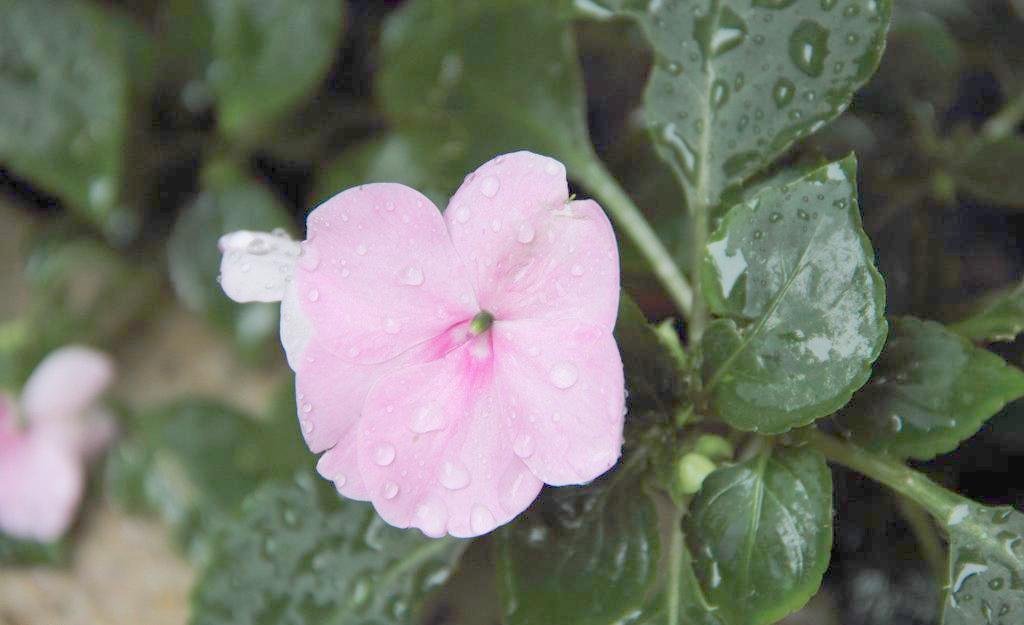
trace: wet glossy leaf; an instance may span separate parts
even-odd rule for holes
[[[416,623],[420,608],[430,593],[448,579],[468,541],[426,538],[416,530],[398,530],[387,525],[368,504],[341,498],[327,483],[302,473],[294,482],[268,484],[244,502],[241,516],[219,536],[212,562],[197,583],[193,597],[192,625],[371,625]]]
[[[1024,168],[1024,139],[1016,134],[995,139],[979,138],[966,148],[962,159],[957,163],[954,175],[959,186],[971,196],[979,200],[1001,206],[1017,209],[1024,208],[1024,179],[1019,175]]]
[[[718,470],[706,479],[683,522],[686,538],[694,557],[694,569],[706,596],[724,622],[733,625],[767,625],[800,608],[818,589],[829,560],[832,543],[832,491],[831,474],[822,455],[808,448],[776,448],[764,450],[745,462]]]
[[[416,129],[433,134],[433,151],[460,162],[464,174],[499,153],[525,149],[548,154],[568,163],[590,158],[591,152],[586,124],[583,88],[569,21],[559,13],[559,3],[542,0],[485,0],[469,3],[452,0],[412,0],[388,18],[382,36],[383,67],[377,78],[378,93],[385,109],[400,129]]]
[[[73,1],[51,3],[32,0],[1,0],[0,5],[0,117],[0,162],[62,199],[68,205],[113,236],[123,236],[134,227],[134,217],[119,204],[128,91],[126,52],[127,40],[117,21],[92,3]]]
[[[344,3],[337,0],[206,0],[213,27],[213,59],[209,72],[218,106],[219,124],[225,133],[233,137],[254,133],[296,104],[317,86],[335,58],[342,31]]]
[[[1022,284],[986,299],[979,311],[967,318],[950,326],[950,329],[975,341],[1013,341],[1024,329],[1024,284]]]
[[[627,14],[638,22],[657,57],[645,95],[645,114],[660,153],[690,190],[690,200],[716,205],[723,191],[747,178],[775,159],[795,141],[821,127],[847,108],[852,94],[869,78],[878,64],[891,11],[890,0],[857,0],[841,3],[834,0],[730,0],[690,2],[679,0],[646,3],[624,0],[577,0],[576,5],[583,14],[601,18]]]
[[[1024,611],[1024,516],[1009,507],[989,507],[963,500],[944,521],[950,544],[949,571],[945,586],[942,625],[1012,625],[1020,622]]]
[[[343,153],[320,173],[312,203],[317,204],[346,189],[362,184],[377,182],[398,182],[419,190],[441,208],[445,207],[449,198],[458,187],[467,172],[459,154],[447,154],[432,140],[436,138],[431,132],[415,131],[391,132],[383,137],[354,147]]]
[[[298,466],[312,466],[313,460],[306,451],[295,422],[294,411],[259,420],[221,403],[207,400],[182,400],[141,415],[135,421],[135,432],[112,452],[106,478],[108,491],[130,509],[154,511],[173,527],[179,539],[191,556],[201,561],[206,558],[210,534],[236,510],[241,500],[270,478],[289,476]]]
[[[893,330],[875,368],[872,380],[856,393],[837,418],[841,427],[850,431],[862,444],[883,450],[895,456],[926,460],[956,448],[961,441],[971,436],[1008,402],[1024,395],[1024,372],[1007,364],[1003,359],[935,323],[902,317],[894,322]]]
[[[230,164],[216,164],[205,178],[203,190],[193,203],[183,211],[174,227],[167,245],[170,275],[175,292],[183,304],[191,310],[204,313],[214,322],[233,333],[239,345],[251,352],[257,351],[277,334],[278,304],[235,304],[222,292],[218,280],[221,256],[218,246],[218,238],[228,232],[244,229],[269,231],[278,228],[291,229],[290,217],[278,199],[268,190]]]
[[[705,355],[705,392],[709,393],[718,415],[739,429],[777,434],[838,410],[867,379],[884,342],[887,327],[884,316],[884,284],[873,263],[874,254],[861,226],[855,186],[856,164],[852,156],[785,182],[767,186],[730,210],[708,242],[702,278],[711,311],[725,318],[712,321],[702,342]]]
[[[678,360],[662,342],[637,305],[626,293],[622,294],[615,330],[615,337],[620,347],[626,379],[628,416],[627,427],[655,422],[667,423],[688,398],[688,386]]]
[[[642,607],[648,590],[656,580],[659,557],[658,517],[654,504],[642,490],[637,469],[627,464],[588,486],[546,490],[540,502],[498,534],[499,572],[507,625],[610,625],[623,622]]]

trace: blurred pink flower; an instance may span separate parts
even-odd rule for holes
[[[323,454],[317,468],[345,497],[372,502],[383,519],[398,527],[416,527],[429,536],[477,536],[508,522],[533,502],[543,484],[560,485],[587,483],[610,468],[618,459],[622,441],[624,390],[622,363],[612,334],[619,298],[618,252],[611,224],[599,206],[591,200],[571,201],[562,163],[526,151],[497,157],[468,176],[442,215],[426,196],[400,184],[367,184],[336,195],[309,214],[307,240],[299,244],[278,233],[236,232],[222,237],[222,282],[225,292],[238,301],[282,301],[281,332],[290,365],[297,373],[298,420],[311,451]]]
[[[0,393],[0,532],[18,538],[49,543],[61,537],[71,525],[83,494],[85,464],[111,442],[115,431],[113,418],[96,405],[96,401],[113,379],[113,363],[106,354],[81,346],[67,346],[52,352],[36,368],[22,390],[19,405],[14,397]]]

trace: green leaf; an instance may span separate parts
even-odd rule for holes
[[[229,137],[236,138],[255,134],[299,102],[318,86],[334,59],[341,39],[344,3],[337,0],[206,0],[213,28],[213,59],[210,72],[212,85],[218,105],[219,126]]]
[[[381,39],[383,67],[377,78],[377,92],[385,109],[400,130],[410,129],[432,134],[434,151],[457,158],[463,174],[499,153],[523,149],[549,154],[568,163],[592,158],[586,122],[583,85],[570,23],[558,9],[560,3],[543,0],[484,0],[470,3],[453,0],[412,0],[388,17]]]
[[[1013,341],[1024,329],[1024,283],[986,299],[979,311],[967,318],[950,326],[951,330],[976,341]]]
[[[629,621],[630,625],[729,625],[717,608],[709,604],[695,574],[693,557],[685,543],[685,538],[677,523],[670,529],[664,586],[634,619]]]
[[[439,207],[443,208],[466,174],[467,169],[460,153],[454,154],[446,152],[443,146],[434,145],[431,131],[406,130],[391,132],[384,136],[356,146],[343,153],[321,171],[313,196],[313,204],[317,204],[348,188],[372,182],[398,182],[419,190]]]
[[[221,257],[217,240],[224,234],[241,229],[268,231],[278,228],[291,229],[291,220],[285,208],[271,192],[229,163],[216,163],[206,173],[203,190],[194,202],[181,213],[171,233],[167,247],[170,275],[175,292],[183,304],[191,310],[204,313],[219,326],[232,332],[240,346],[250,352],[257,352],[277,334],[278,306],[272,303],[235,304],[222,292],[218,280]]]
[[[706,295],[711,311],[726,318],[711,322],[703,339],[705,387],[719,416],[741,430],[778,433],[807,423],[840,409],[867,379],[884,342],[887,329],[884,313],[884,284],[873,264],[873,251],[861,227],[856,191],[856,162],[852,156],[811,171],[791,181],[766,187],[730,209],[709,241],[702,271]]]
[[[447,538],[430,540],[414,530],[401,530],[390,527],[365,503],[343,499],[325,482],[302,473],[294,483],[265,485],[244,503],[241,516],[219,536],[213,560],[198,581],[193,594],[192,625],[345,625],[416,623],[422,605],[431,592],[447,580],[468,542]]]
[[[878,362],[872,380],[857,393],[836,419],[841,427],[850,431],[861,444],[885,451],[894,456],[927,460],[956,448],[961,441],[976,433],[983,423],[1003,408],[1006,403],[1024,395],[1024,373],[994,354],[975,345],[937,323],[910,318],[896,319],[891,334]]]
[[[134,217],[118,203],[122,179],[128,92],[126,49],[128,42],[118,20],[88,1],[38,2],[34,0],[0,0],[0,113],[0,162],[62,199],[69,206],[111,235],[121,238],[134,228]]]
[[[291,475],[296,467],[312,464],[313,460],[306,450],[295,423],[294,412],[262,420],[255,419],[219,402],[193,399],[175,402],[138,417],[135,434],[115,449],[108,464],[107,490],[130,509],[155,511],[174,529],[180,542],[195,559],[203,560],[207,554],[209,535],[236,510],[242,499],[267,479]]]
[[[623,622],[642,607],[648,590],[656,582],[659,557],[658,513],[650,497],[643,493],[638,477],[639,466],[635,463],[620,468],[591,484],[580,488],[570,487],[546,490],[539,503],[512,524],[500,530],[498,537],[499,571],[507,625],[610,625]]]
[[[891,0],[857,0],[841,3],[833,0],[704,0],[697,2],[675,0],[647,3],[624,0],[576,0],[581,13],[601,19],[623,14],[637,21],[653,49],[656,60],[645,95],[645,113],[658,150],[690,192],[690,202],[717,205],[723,192],[770,164],[795,141],[817,130],[845,110],[853,93],[872,75],[880,59],[891,9]]]
[[[40,543],[18,539],[0,533],[0,566],[15,566],[48,565],[61,563],[66,558],[67,546],[66,542],[62,540],[55,543]]]
[[[963,500],[944,521],[950,544],[948,577],[946,581],[941,625],[1011,625],[1019,622],[1024,611],[1024,516],[1009,507],[989,507]]]
[[[832,492],[831,475],[822,454],[808,448],[776,448],[763,450],[745,462],[716,471],[707,478],[683,522],[687,540],[694,557],[694,569],[706,596],[724,622],[733,625],[766,625],[803,606],[818,589],[828,564],[832,543]]]
[[[663,342],[629,294],[623,293],[620,300],[619,311],[614,333],[621,352],[628,393],[628,426],[645,426],[653,422],[667,423],[685,403],[688,398],[688,384],[676,355]]]
[[[1024,138],[1014,134],[1007,136],[996,138],[980,137],[975,140],[962,151],[964,155],[955,165],[954,176],[959,187],[978,200],[1009,208],[1018,209],[1024,208],[1024,181],[1019,174],[1024,168]]]

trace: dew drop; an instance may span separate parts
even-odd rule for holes
[[[517,241],[523,244],[527,244],[533,241],[535,236],[535,231],[531,224],[525,222],[519,225],[517,236]]]
[[[454,491],[459,490],[468,486],[471,480],[469,472],[463,464],[457,460],[448,460],[444,462],[439,470],[438,477],[439,481],[444,488]]]
[[[470,216],[470,211],[467,206],[463,205],[456,208],[455,213],[455,218],[458,223],[465,223],[469,220]]]
[[[309,301],[314,302],[318,301],[319,297],[319,293],[317,289],[311,289],[307,295]]]
[[[530,457],[534,451],[534,443],[532,437],[528,434],[520,434],[513,443],[513,450],[516,456],[524,459]]]
[[[549,159],[545,166],[545,172],[549,175],[555,175],[559,173],[561,169],[561,164],[553,159]]]
[[[485,197],[492,198],[496,196],[500,188],[500,182],[497,177],[487,176],[481,183],[481,192]]]
[[[365,255],[367,253],[367,249],[365,245],[359,244],[356,249],[356,253],[361,256]]]
[[[299,262],[300,267],[307,271],[313,271],[317,269],[320,263],[320,255],[316,248],[308,244],[302,246]]]
[[[813,20],[804,19],[791,34],[789,42],[789,52],[791,60],[802,72],[812,77],[819,77],[823,72],[826,58],[829,54],[828,41],[829,31]]]
[[[424,275],[422,269],[415,265],[409,265],[402,271],[401,278],[401,282],[406,285],[413,286],[418,286],[424,283]]]
[[[401,329],[401,324],[393,318],[389,317],[385,319],[383,326],[385,333],[390,335],[394,335],[399,333]]]
[[[409,426],[411,431],[415,433],[422,434],[441,429],[444,424],[444,413],[435,405],[432,404],[418,408],[415,412]]]
[[[559,362],[554,365],[550,372],[550,380],[553,385],[560,389],[567,389],[573,386],[578,380],[578,370],[576,366],[569,362]]]
[[[311,412],[312,410],[312,405],[309,403],[304,403],[302,407],[302,411],[307,414]]]
[[[395,460],[396,452],[394,446],[387,444],[382,444],[375,449],[374,456],[374,461],[380,466],[388,466]]]
[[[480,504],[475,504],[471,510],[470,521],[471,530],[475,534],[482,534],[492,531],[496,526],[496,522],[494,516],[487,507]]]
[[[501,230],[502,224],[500,220],[496,219],[494,220],[493,220],[491,224],[491,228],[493,232],[498,232]]]
[[[785,78],[779,78],[774,85],[772,92],[773,99],[776,105],[780,109],[785,108],[792,100],[795,94],[795,85],[789,80]]]
[[[574,264],[571,268],[571,274],[578,277],[584,275],[584,268],[579,264]]]
[[[448,518],[448,514],[442,502],[436,499],[432,499],[418,507],[414,513],[413,522],[415,526],[420,528],[423,533],[431,537],[439,537],[444,535]]]
[[[772,212],[769,217],[769,221],[772,223],[776,223],[780,222],[783,218],[782,214],[778,212]]]
[[[386,481],[383,487],[382,493],[385,499],[390,500],[394,499],[398,495],[400,488],[398,484],[392,481]]]

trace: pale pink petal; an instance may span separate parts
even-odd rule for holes
[[[78,422],[79,434],[77,441],[78,450],[87,462],[95,460],[102,452],[106,450],[118,435],[117,421],[113,414],[104,407],[95,406],[87,410],[82,420]]]
[[[569,318],[583,320],[611,329],[616,317],[619,298],[619,277],[617,244],[610,222],[599,206],[591,200],[569,202],[565,168],[553,159],[528,152],[519,152],[494,158],[469,176],[449,203],[445,216],[454,244],[472,270],[480,305],[500,319],[544,318],[549,319]]]
[[[9,401],[0,401],[0,454],[0,532],[17,538],[42,542],[51,542],[61,537],[71,525],[83,492],[84,480],[82,463],[73,449],[28,430],[15,430],[14,425],[15,414]]]
[[[489,338],[485,335],[472,340],[442,358],[425,364],[400,369],[382,378],[370,391],[359,426],[359,467],[371,500],[381,516],[395,527],[416,527],[429,536],[451,535],[461,537],[482,535],[514,518],[532,502],[543,485],[512,452],[512,425],[503,410],[503,400],[494,389]]]
[[[625,400],[623,370],[617,346],[610,332],[598,326],[572,321],[497,321],[493,327],[496,383],[502,395],[503,408],[511,413],[514,430],[513,450],[540,480],[552,485],[581,484],[594,479],[615,464],[621,452]]]
[[[271,233],[242,230],[223,235],[218,243],[222,256],[220,271],[220,284],[225,293],[236,302],[274,302],[282,299],[287,284],[291,281],[300,251],[300,245],[281,230]]]
[[[315,209],[307,219],[308,239],[302,246],[308,262],[300,262],[297,277],[299,298],[312,326],[314,340],[341,357],[360,364],[379,363],[394,357],[416,344],[432,339],[454,324],[473,316],[478,310],[470,279],[455,251],[438,210],[424,195],[400,184],[369,184],[342,192]]]
[[[280,309],[280,338],[289,366],[293,371],[297,371],[306,348],[310,341],[312,333],[312,325],[302,308],[295,281],[291,280],[285,288]]]
[[[33,372],[23,388],[21,400],[24,413],[30,423],[45,421],[64,421],[75,418],[92,405],[111,383],[114,373],[113,361],[108,355],[93,349],[81,346],[67,346],[54,351],[45,357]]]

